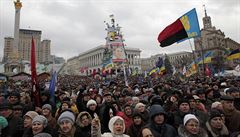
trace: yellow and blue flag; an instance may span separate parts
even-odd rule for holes
[[[240,59],[240,49],[235,49],[237,50],[233,50],[228,56],[227,59],[229,60]]]

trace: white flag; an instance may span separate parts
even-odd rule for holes
[[[235,68],[236,71],[239,72],[240,72],[240,65],[237,65]]]
[[[185,75],[187,71],[186,69],[186,65],[185,67],[184,65],[182,74]]]

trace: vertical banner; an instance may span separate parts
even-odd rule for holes
[[[41,103],[40,105],[40,97],[38,88],[37,77],[36,66],[35,51],[35,46],[33,37],[32,36],[32,40],[31,53],[31,72],[32,88],[32,94],[35,105],[35,106],[40,107]]]

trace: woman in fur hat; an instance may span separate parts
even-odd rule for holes
[[[184,116],[183,125],[179,126],[178,131],[179,137],[208,137],[208,135],[206,131],[202,128],[200,127],[200,123],[196,116],[192,114],[188,114]]]
[[[91,126],[92,118],[90,114],[88,112],[84,111],[82,112],[78,115],[78,116],[76,120],[77,128],[78,133],[79,131],[79,136],[82,137],[91,137]]]
[[[210,118],[206,123],[206,129],[208,133],[209,137],[228,137],[229,135],[229,134],[228,130],[223,121],[221,113],[217,110],[216,109],[214,110],[215,109],[211,110],[210,114]]]

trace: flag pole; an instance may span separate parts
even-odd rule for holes
[[[191,43],[190,39],[188,39],[190,45],[191,51],[192,49],[193,61],[197,68],[197,72],[199,73],[199,70],[197,66],[196,61],[195,53],[193,49],[193,47]]]
[[[200,41],[199,41],[201,49],[202,63],[203,72],[204,80],[206,76],[205,75],[205,67],[204,58],[204,54],[202,42],[202,38],[200,38]]]

